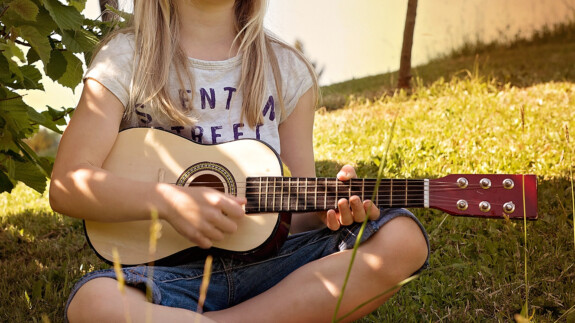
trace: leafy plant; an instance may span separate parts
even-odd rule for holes
[[[24,102],[23,95],[28,90],[45,90],[42,81],[42,72],[57,83],[74,90],[81,81],[84,72],[83,61],[88,61],[97,42],[104,34],[114,27],[115,23],[86,19],[80,12],[85,9],[86,0],[68,0],[67,5],[58,0],[0,0],[0,192],[10,192],[19,180],[40,193],[46,189],[46,182],[50,175],[53,162],[52,158],[38,156],[24,140],[33,136],[41,126],[61,134],[60,127],[66,125],[66,119],[73,111],[73,107],[61,107],[57,109],[47,106],[45,111],[39,112]]]

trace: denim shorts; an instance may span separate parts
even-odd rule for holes
[[[327,228],[290,235],[278,253],[270,258],[255,262],[249,262],[223,257],[213,257],[212,271],[203,311],[214,311],[231,307],[266,291],[298,268],[308,263],[339,251],[353,248],[362,223],[356,223],[333,231]],[[122,268],[126,284],[145,291],[148,287],[151,291],[151,301],[156,304],[187,309],[197,311],[199,292],[204,272],[204,260],[171,267],[153,266],[155,267],[141,266]],[[362,237],[362,243],[386,223],[399,216],[411,217],[420,227],[428,244],[428,259],[420,270],[427,267],[429,258],[429,241],[424,227],[412,213],[404,209],[384,209],[378,220],[368,222]],[[113,268],[88,273],[76,283],[70,295],[66,308],[66,313],[70,301],[81,286],[92,279],[102,277],[117,278]]]

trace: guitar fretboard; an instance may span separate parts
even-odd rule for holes
[[[425,180],[389,179],[382,179],[376,191],[377,179],[353,179],[344,182],[333,178],[278,177],[247,177],[246,193],[247,203],[245,208],[247,213],[274,212],[302,212],[319,211],[337,208],[337,201],[343,198],[348,198],[354,195],[359,196],[362,200],[371,199],[378,207],[426,207]]]

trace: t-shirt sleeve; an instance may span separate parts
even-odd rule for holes
[[[309,69],[303,58],[301,57],[291,49],[285,48],[281,48],[278,57],[281,73],[283,92],[283,97],[285,108],[285,114],[281,115],[280,123],[286,120],[289,115],[293,112],[301,96],[313,86],[313,79]]]
[[[129,34],[124,34],[120,33],[103,46],[93,59],[85,75],[84,79],[92,78],[101,84],[114,94],[121,102],[125,107],[128,103],[130,86],[132,74],[132,64],[134,52],[133,45],[133,36]]]

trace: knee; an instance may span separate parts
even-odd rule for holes
[[[381,260],[381,265],[378,271],[389,278],[391,275],[395,280],[400,281],[412,275],[422,267],[427,259],[429,250],[425,237],[420,227],[413,219],[406,217],[397,217],[382,227],[377,233],[375,237],[373,246]]]
[[[96,278],[89,281],[81,287],[73,297],[67,310],[67,317],[70,322],[94,322],[110,320],[112,318],[124,319],[124,309],[120,309],[119,305],[123,304],[120,293],[118,289],[116,280],[109,278]]]

